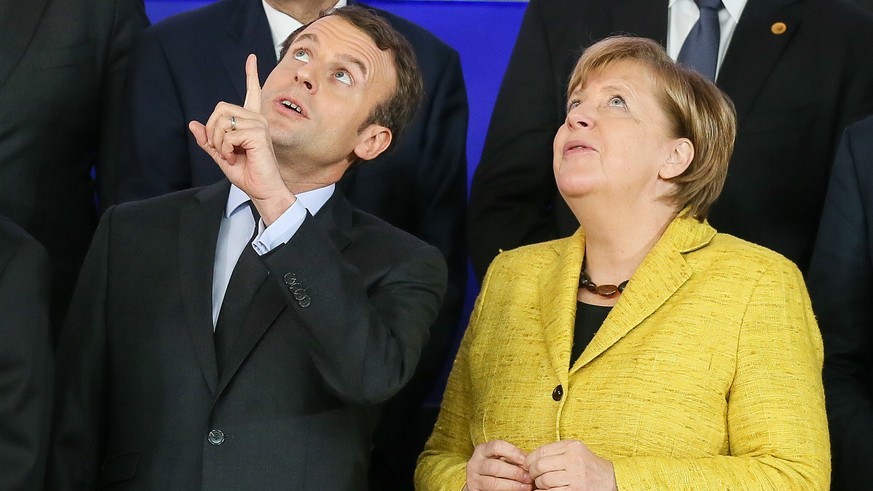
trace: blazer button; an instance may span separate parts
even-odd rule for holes
[[[225,440],[225,435],[221,430],[217,429],[213,429],[209,431],[207,439],[210,444],[217,446],[222,444]]]
[[[283,276],[283,280],[285,284],[289,286],[293,286],[297,284],[296,274],[292,273],[287,273]]]
[[[562,399],[563,393],[563,389],[561,385],[559,383],[554,389],[552,393],[552,397],[554,401],[559,401]]]
[[[298,302],[304,299],[307,295],[306,296],[306,291],[302,288],[298,288],[296,289],[292,289],[292,292],[294,297]]]

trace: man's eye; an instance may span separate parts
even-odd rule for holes
[[[293,55],[294,59],[304,62],[308,62],[310,58],[309,59],[309,55],[306,50],[302,49],[298,49],[293,52]]]
[[[347,72],[343,70],[340,70],[334,73],[334,77],[339,81],[347,85],[351,85],[352,81],[351,77]]]

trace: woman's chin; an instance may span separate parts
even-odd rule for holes
[[[559,192],[566,201],[580,199],[590,196],[596,192],[598,186],[590,179],[581,178],[563,179],[560,178],[556,181]]]

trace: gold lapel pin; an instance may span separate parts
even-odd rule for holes
[[[780,35],[785,33],[787,29],[787,27],[785,23],[781,22],[776,22],[771,25],[771,32],[776,35]]]

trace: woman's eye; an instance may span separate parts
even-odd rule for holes
[[[625,106],[625,102],[623,98],[619,96],[614,96],[609,99],[608,104],[609,106],[616,107],[623,107]]]
[[[334,73],[334,78],[343,83],[347,85],[351,85],[352,80],[350,75],[345,70],[340,70]]]
[[[567,111],[569,112],[578,107],[581,103],[579,100],[571,100],[568,105],[567,107]]]
[[[309,54],[303,49],[298,49],[293,52],[293,55],[294,59],[304,62],[308,62],[309,60]]]

